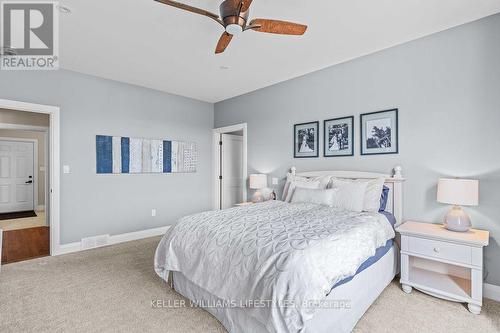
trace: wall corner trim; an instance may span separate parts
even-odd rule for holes
[[[484,297],[490,299],[500,302],[500,286],[495,285],[486,283],[483,286],[483,293]]]
[[[171,226],[163,226],[165,227],[160,227],[127,233],[115,235],[110,236],[108,242],[109,243],[103,246],[106,246],[117,244],[130,241],[138,240],[146,238],[164,235]],[[53,255],[60,255],[84,251],[89,249],[82,250],[82,246],[81,242],[74,242],[60,245],[57,251]]]

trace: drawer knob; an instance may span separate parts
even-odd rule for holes
[[[436,247],[433,249],[435,253],[439,253],[440,251],[441,250],[437,247]]]

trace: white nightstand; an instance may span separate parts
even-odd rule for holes
[[[483,247],[489,244],[489,231],[472,229],[468,232],[454,232],[446,230],[442,225],[438,224],[421,223],[408,221],[395,229],[401,234],[401,282],[403,291],[410,293],[413,287],[430,295],[452,301],[468,303],[468,310],[474,314],[480,314],[482,303],[483,279]]]

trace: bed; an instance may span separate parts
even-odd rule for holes
[[[310,178],[329,176],[338,179],[384,179],[384,184],[388,189],[387,205],[384,212],[357,213],[309,203],[288,203],[277,201],[198,214],[183,218],[162,238],[155,255],[155,269],[159,276],[166,281],[170,278],[176,291],[215,316],[229,332],[350,332],[364,313],[398,273],[399,251],[394,238],[394,225],[402,222],[402,186],[404,179],[400,177],[395,178],[384,174],[364,172],[332,171],[297,173],[293,167],[290,172],[294,176]]]

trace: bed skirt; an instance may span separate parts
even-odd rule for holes
[[[305,332],[312,332],[316,333],[351,332],[356,324],[366,311],[399,272],[399,250],[395,243],[390,250],[374,264],[354,277],[351,281],[335,288],[326,298],[327,307],[317,309],[313,318],[306,322]],[[264,325],[248,315],[246,309],[235,307],[226,307],[212,306],[223,303],[223,301],[190,281],[181,272],[173,272],[173,279],[174,289],[183,296],[193,301],[217,318],[228,331],[232,333],[248,332],[263,333],[267,331]]]

